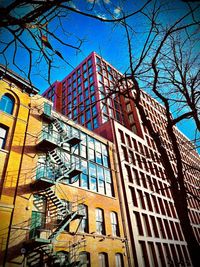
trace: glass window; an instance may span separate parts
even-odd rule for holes
[[[101,154],[101,143],[99,141],[95,140],[95,147],[96,151],[100,152]]]
[[[94,85],[91,85],[90,87],[90,91],[91,93],[95,92],[95,88]]]
[[[123,258],[123,257],[121,253],[117,253],[116,255],[115,253],[115,259],[116,267],[124,267]]]
[[[8,130],[8,128],[4,126],[0,125],[0,148],[3,149],[5,148],[6,139]]]
[[[90,104],[90,99],[88,99],[85,101],[85,105],[88,107]]]
[[[83,217],[79,227],[79,231],[82,232],[88,232],[88,208],[87,206],[83,204],[79,204],[78,207],[79,214],[83,215],[85,217]]]
[[[119,230],[119,226],[118,221],[117,213],[113,212],[111,212],[111,220],[112,234],[114,236],[120,236]]]
[[[82,92],[82,88],[80,84],[78,87],[78,93],[81,93]]]
[[[104,123],[108,121],[108,117],[107,116],[103,114],[102,119],[103,124]]]
[[[99,81],[102,82],[103,82],[103,76],[100,74],[98,74]]]
[[[14,98],[10,95],[6,94],[2,96],[0,100],[0,110],[1,110],[9,114],[12,114],[13,113],[14,105]]]
[[[100,64],[101,63],[100,58],[96,57],[96,62]]]
[[[80,252],[79,255],[79,261],[80,261],[79,265],[82,267],[90,267],[90,256],[89,252]]]
[[[76,97],[73,101],[73,105],[76,106],[77,105],[77,101]]]
[[[85,91],[85,98],[88,98],[89,94],[89,92],[87,88]]]
[[[103,170],[103,168],[99,166],[97,167],[98,179],[98,189],[99,193],[105,194],[105,180]]]
[[[81,78],[80,76],[77,80],[78,84],[82,83],[81,82]]]
[[[87,156],[86,151],[86,146],[81,144],[80,147],[80,156],[84,157],[85,158],[86,158],[86,154]]]
[[[98,122],[97,117],[93,119],[93,125],[94,129],[98,128]]]
[[[87,163],[87,161],[83,160],[81,160],[81,169],[82,173],[87,174],[88,174]]]
[[[81,74],[81,70],[79,68],[77,71],[77,75],[80,75]]]
[[[86,147],[87,143],[87,135],[85,133],[81,132],[80,135],[81,140],[81,144],[85,145]]]
[[[87,68],[86,63],[85,63],[82,68],[83,68],[83,70],[84,72]]]
[[[88,175],[87,175],[83,173],[81,175],[81,182],[80,186],[83,188],[88,189],[89,188],[89,184]]]
[[[91,101],[93,104],[96,100],[96,99],[95,95],[92,95],[91,97]]]
[[[76,73],[73,73],[73,80],[77,79],[76,78]]]
[[[97,192],[97,178],[95,177],[90,177],[90,189],[93,191]]]
[[[93,70],[91,66],[88,70],[88,73],[91,74],[92,74]]]
[[[105,234],[105,228],[104,217],[103,210],[99,208],[97,208],[96,211],[96,232],[99,234]]]
[[[102,154],[100,152],[96,152],[96,163],[103,165],[102,164]]]
[[[96,114],[97,116],[97,110],[96,106],[92,106],[92,112],[93,118]]]
[[[82,92],[79,96],[79,101],[82,102],[84,98],[83,99],[83,95]]]
[[[76,91],[77,90],[74,90],[73,93],[73,97],[76,98],[76,94],[77,96]]]
[[[95,161],[95,151],[93,149],[89,148],[89,153],[88,157],[89,155],[89,160],[94,161]]]
[[[82,114],[80,118],[81,125],[82,123],[83,125],[85,121],[84,118],[84,114]]]
[[[91,66],[92,65],[92,61],[91,57],[88,61],[88,66]]]
[[[83,75],[84,79],[88,78],[87,77],[87,72],[84,72]]]
[[[104,169],[104,172],[106,180],[106,193],[107,195],[111,196],[115,195],[113,193],[113,189],[111,175],[110,171],[106,169]]]
[[[89,168],[90,176],[92,177],[96,177],[96,165],[92,163],[89,163]]]
[[[86,113],[86,121],[90,119],[91,118],[90,114],[90,110],[87,110]]]
[[[73,84],[73,88],[76,88],[76,81],[74,81]]]
[[[92,74],[89,78],[89,82],[91,83],[95,80],[94,79]]]
[[[94,139],[92,137],[88,136],[88,138],[89,148],[95,149],[94,148]]]
[[[88,87],[88,83],[87,79],[84,83],[84,88],[87,88]]]
[[[77,115],[77,109],[74,109],[73,112],[74,117],[78,116]]]
[[[68,101],[69,103],[72,99],[72,95],[70,93],[68,96]]]
[[[109,266],[108,263],[108,257],[107,253],[99,253],[98,257],[99,265],[97,266],[102,267],[108,267]]]

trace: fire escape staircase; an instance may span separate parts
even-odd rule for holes
[[[61,136],[61,146],[63,143],[67,143],[71,146],[74,146],[80,143],[81,141],[81,140],[78,136],[74,135],[71,135],[66,132],[63,128],[61,122],[57,119],[55,119],[53,123],[60,134]]]
[[[51,256],[53,252],[52,251],[52,246],[50,245],[44,245],[42,246],[36,247],[36,248],[27,254],[27,260],[26,262],[27,266],[32,267],[36,267],[43,266],[49,261],[49,257]],[[42,266],[41,264],[42,262]]]
[[[45,173],[47,177],[46,178],[51,182],[45,181],[44,177],[40,177],[39,179],[35,181],[34,189],[39,191],[41,194],[45,195],[48,200],[55,206],[57,210],[57,214],[62,218],[59,224],[55,228],[53,225],[53,231],[47,238],[45,243],[43,239],[37,237],[31,240],[36,242],[31,242],[28,247],[27,260],[27,266],[33,267],[48,266],[48,262],[52,257],[57,258],[56,253],[53,252],[52,245],[51,243],[55,240],[60,233],[64,231],[71,221],[78,219],[80,220],[80,224],[84,216],[79,213],[78,209],[74,211],[67,208],[55,193],[52,188],[53,185],[59,183],[64,179],[68,179],[72,183],[77,180],[72,178],[78,176],[82,171],[72,166],[71,162],[70,162],[61,156],[60,150],[56,147],[61,146],[65,143],[69,143],[70,147],[80,144],[81,140],[79,137],[67,134],[63,128],[60,120],[53,118],[51,113],[51,109],[47,106],[42,116],[55,126],[60,135],[59,142],[52,141],[50,134],[43,135],[44,142],[38,143],[37,148],[38,146],[39,150],[41,145],[41,150],[46,152],[48,156],[48,161],[49,165],[45,167],[48,167],[50,171],[51,175],[55,176],[55,181],[47,178],[49,173]],[[70,264],[71,265],[66,264],[66,266],[80,266],[79,262],[75,262]],[[44,185],[36,182],[42,180],[44,178]],[[59,167],[55,169],[55,165]]]
[[[67,179],[71,181],[73,180],[71,179],[81,173],[81,170],[76,168],[76,166],[73,167],[72,164],[69,163],[69,160],[64,158],[59,155],[59,151],[56,149],[53,150],[48,152],[49,160],[50,158],[50,163],[54,162],[58,165],[60,169],[61,175],[57,177],[56,182],[59,182],[64,179]],[[75,182],[74,180],[73,182]]]
[[[63,218],[59,224],[53,232],[48,238],[51,242],[54,241],[59,234],[64,231],[71,221],[78,219],[81,221],[84,216],[84,215],[78,213],[80,212],[76,211],[72,211],[66,208],[66,206],[62,204],[64,203],[59,199],[58,195],[57,197],[52,189],[53,188],[48,188],[42,192],[44,193],[48,199],[54,204],[59,212],[59,215]]]

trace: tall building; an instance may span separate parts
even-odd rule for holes
[[[126,226],[124,230],[129,242],[130,252],[130,266],[137,266],[141,267],[148,266],[192,266],[191,261],[174,204],[169,185],[160,159],[160,155],[151,136],[145,127],[144,127],[133,101],[128,95],[121,96],[114,94],[120,85],[114,81],[121,79],[122,75],[113,67],[98,55],[94,51],[65,78],[61,82],[57,81],[42,94],[54,102],[54,108],[78,123],[85,126],[109,140],[115,144],[118,158],[118,170],[120,174],[119,187],[121,200],[123,204],[122,215]],[[171,145],[165,129],[166,119],[164,107],[146,93],[142,91],[142,103],[145,109],[146,114],[153,123],[153,127],[161,133],[162,142],[173,160],[174,156],[171,150]],[[177,128],[176,134],[184,162],[188,162],[192,165],[199,165],[199,156],[190,142]],[[197,240],[200,241],[200,209],[199,202],[193,198],[189,198],[188,203],[190,210],[189,214],[192,226]],[[199,186],[199,173],[194,170],[185,173],[186,180],[188,188],[196,195],[198,195]],[[121,82],[125,93],[129,85]],[[175,164],[172,164],[175,172],[176,171]]]
[[[132,112],[129,118],[125,112],[125,106],[122,105],[121,98],[112,93],[116,86],[115,82],[117,77],[123,76],[113,67],[94,52],[93,52],[65,78],[61,82],[57,81],[48,89],[44,92],[43,96],[54,102],[54,108],[58,111],[67,116],[67,117],[91,130],[95,130],[101,125],[106,122],[111,118],[117,121],[128,128],[133,130],[137,127],[135,125],[137,122],[139,130],[138,118],[136,112],[133,112],[134,108],[132,106]],[[112,95],[107,100],[107,94]]]
[[[64,266],[68,267],[77,266],[128,266],[127,261],[128,250],[127,241],[124,234],[121,212],[121,206],[118,195],[118,181],[115,148],[113,143],[102,137],[73,122],[63,115],[53,110],[51,102],[37,94],[38,90],[14,73],[1,66],[0,71],[1,76],[0,87],[0,229],[0,266]]]

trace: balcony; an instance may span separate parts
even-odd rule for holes
[[[60,136],[58,132],[54,131],[47,132],[46,130],[42,130],[39,134],[36,141],[36,148],[45,152],[50,151],[56,148],[60,143]]]

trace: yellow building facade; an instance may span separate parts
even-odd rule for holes
[[[11,72],[7,72],[0,82],[0,179],[1,183],[0,214],[0,266],[107,266],[114,267],[127,266],[128,251],[127,246],[127,241],[124,235],[118,191],[118,183],[116,158],[114,144],[108,141],[81,126],[76,124],[53,110],[52,103],[37,94],[37,90],[25,81]],[[3,66],[0,73],[4,74]]]

